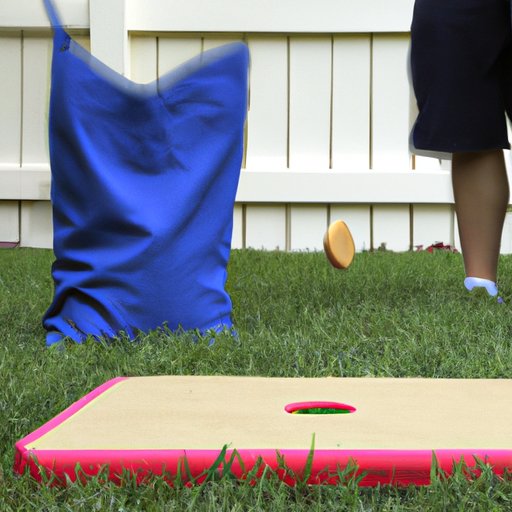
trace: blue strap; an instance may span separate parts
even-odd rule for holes
[[[43,0],[49,18],[52,26],[54,28],[58,28],[62,27],[62,23],[61,22],[60,17],[54,4],[52,0]]]

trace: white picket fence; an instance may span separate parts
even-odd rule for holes
[[[150,81],[203,50],[235,40],[245,40],[251,52],[250,93],[244,161],[234,214],[233,246],[289,250],[320,250],[324,231],[332,219],[343,218],[351,227],[358,250],[384,246],[397,251],[441,241],[459,246],[450,181],[450,161],[414,156],[409,152],[409,133],[417,111],[407,72],[410,24],[414,0],[186,0],[55,0],[66,26],[75,39],[108,65],[139,83]],[[47,136],[51,33],[42,0],[0,0],[0,242],[19,242],[21,246],[51,247],[50,175]],[[512,253],[512,222],[507,218],[501,252]]]

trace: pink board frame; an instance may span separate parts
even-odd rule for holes
[[[25,447],[58,426],[104,392],[128,377],[119,377],[108,381],[91,392],[33,432],[16,443],[14,471],[20,475],[28,470],[34,479],[40,482],[52,475],[54,484],[77,480],[77,465],[81,468],[82,474],[94,476],[107,467],[109,480],[119,483],[121,474],[127,471],[136,474],[137,483],[143,483],[148,475],[165,475],[171,483],[179,468],[184,475],[184,458],[186,458],[190,475],[200,483],[202,474],[215,463],[222,450],[201,450],[191,449],[169,450],[29,450]],[[468,468],[478,474],[477,463],[481,461],[492,466],[494,473],[500,475],[512,471],[512,450],[493,450],[442,449],[434,451],[426,450],[315,450],[308,480],[310,484],[339,484],[344,467],[357,465],[356,477],[360,477],[359,486],[374,486],[379,484],[404,485],[429,485],[434,454],[439,468],[446,476],[452,473],[454,465],[463,459]],[[239,454],[230,468],[235,477],[242,478],[261,460],[263,464],[257,475],[261,473],[265,465],[271,467],[287,484],[295,484],[295,475],[301,475],[306,467],[311,450],[243,449],[235,451]],[[234,450],[226,450],[224,463],[229,461]],[[281,469],[280,458],[285,464],[290,471]]]

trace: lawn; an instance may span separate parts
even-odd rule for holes
[[[19,510],[216,510],[237,511],[260,510],[388,510],[392,511],[459,510],[512,510],[512,477],[501,481],[485,468],[481,476],[468,481],[460,470],[452,479],[435,478],[429,487],[359,489],[353,482],[345,486],[287,487],[271,475],[254,486],[226,479],[191,488],[171,488],[156,478],[148,487],[136,488],[129,478],[119,487],[92,482],[87,486],[73,485],[66,488],[48,488],[12,474],[14,443],[104,381],[119,375],[236,375],[302,377],[342,376],[347,377],[512,378],[512,299],[505,306],[467,293],[462,284],[464,275],[461,255],[448,253],[402,253],[378,252],[358,254],[349,271],[336,271],[329,266],[323,254],[234,251],[230,262],[228,288],[233,300],[238,340],[220,334],[212,347],[206,339],[195,340],[189,335],[177,337],[155,332],[132,343],[121,339],[108,344],[90,342],[83,345],[66,344],[66,350],[45,349],[41,317],[53,296],[50,269],[53,256],[50,250],[4,249],[0,251],[0,511]],[[501,257],[500,288],[512,291],[512,257]]]

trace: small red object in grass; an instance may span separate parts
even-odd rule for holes
[[[423,249],[423,245],[420,245],[416,246],[417,251],[426,251],[430,253],[432,253],[439,250],[447,252],[458,253],[459,251],[454,247],[450,245],[446,245],[442,242],[436,242],[436,243],[429,246],[425,249]]]

